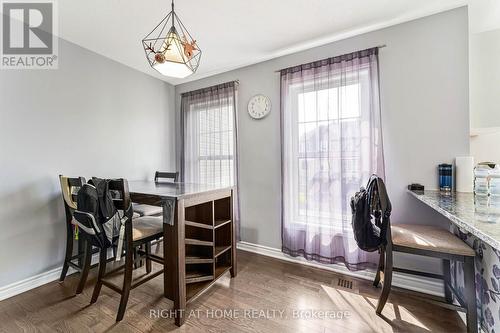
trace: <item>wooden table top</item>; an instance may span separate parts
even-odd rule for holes
[[[144,194],[156,196],[167,199],[181,199],[195,195],[206,193],[232,189],[232,186],[225,186],[204,184],[188,183],[183,183],[179,182],[175,183],[157,183],[153,181],[128,181],[130,193]]]

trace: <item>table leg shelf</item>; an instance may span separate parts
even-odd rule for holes
[[[185,237],[184,241],[186,249],[186,301],[188,302],[201,294],[220,277],[232,268],[233,258],[233,239],[232,234],[234,229],[232,215],[232,196],[227,196],[185,208],[185,213],[186,219],[184,224],[185,232]]]

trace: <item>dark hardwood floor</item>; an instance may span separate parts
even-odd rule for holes
[[[172,319],[167,317],[173,304],[162,296],[162,276],[156,278],[132,291],[124,320],[119,323],[114,323],[119,300],[118,294],[104,287],[96,304],[89,305],[95,278],[95,268],[82,295],[73,296],[78,280],[76,275],[69,276],[64,283],[53,282],[22,294],[0,302],[0,332],[166,332],[170,331],[187,332],[298,332],[316,333],[339,332],[465,332],[465,326],[456,313],[410,297],[407,293],[397,290],[392,292],[384,311],[385,318],[376,316],[375,311],[379,289],[372,288],[371,282],[344,277],[353,283],[351,288],[338,286],[339,275],[246,252],[239,250],[238,275],[235,279],[229,279],[229,273],[188,307],[186,324],[180,328],[176,327]],[[333,317],[345,316],[337,319],[321,318],[321,314]],[[313,313],[316,317],[310,318]]]

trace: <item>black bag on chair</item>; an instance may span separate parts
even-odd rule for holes
[[[351,199],[352,225],[355,240],[361,250],[371,252],[378,250],[380,246],[386,244],[386,230],[391,211],[391,205],[382,179],[376,175],[372,175],[369,180],[366,189],[362,187]]]
[[[120,224],[120,219],[115,206],[114,206],[112,194],[108,187],[109,180],[96,178],[92,178],[92,180],[82,186],[78,192],[77,197],[77,209],[74,214],[74,216],[83,231],[90,235],[95,236],[100,246],[106,248],[110,246],[119,234]]]

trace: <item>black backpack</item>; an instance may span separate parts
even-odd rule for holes
[[[113,194],[109,189],[109,180],[97,178],[93,178],[89,182],[81,187],[77,194],[77,209],[74,214],[80,228],[89,235],[94,236],[100,246],[106,248],[110,246],[119,234],[120,220],[113,202]]]
[[[386,234],[387,227],[390,222],[391,206],[386,190],[385,185],[382,179],[376,175],[372,175],[369,180],[366,189],[362,187],[351,199],[352,221],[352,226],[355,240],[360,249],[370,252],[378,250],[382,245],[386,245],[387,241]]]

